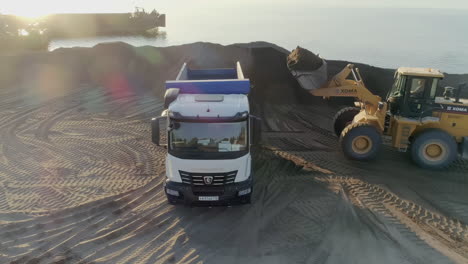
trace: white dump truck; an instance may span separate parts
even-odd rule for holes
[[[251,152],[252,146],[260,141],[261,129],[261,120],[250,114],[248,95],[250,91],[250,81],[245,79],[239,61],[235,68],[221,69],[190,69],[184,63],[175,81],[166,81],[166,91],[164,99],[165,109],[160,117],[152,118],[152,141],[157,145],[167,147],[165,192],[170,203],[208,204],[215,203],[229,204],[234,203],[250,203],[253,186],[252,161]],[[167,144],[160,144],[160,130],[167,134]]]

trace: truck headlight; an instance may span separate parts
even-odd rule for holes
[[[241,196],[246,195],[250,193],[251,193],[251,188],[247,188],[249,189],[242,190],[238,192],[238,196]]]

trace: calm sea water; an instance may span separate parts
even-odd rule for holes
[[[227,44],[260,41],[272,42],[290,50],[299,45],[309,49],[329,59],[340,59],[366,63],[377,66],[395,68],[400,66],[433,67],[452,73],[468,73],[468,11],[439,9],[317,9],[310,6],[300,6],[276,6],[228,7],[216,6],[195,10],[180,8],[167,12],[167,27],[162,29],[166,32],[166,37],[154,38],[132,37],[105,37],[81,39],[56,40],[51,43],[50,50],[62,47],[84,46],[89,47],[101,42],[124,41],[136,46],[150,45],[157,46],[170,46],[200,41]]]

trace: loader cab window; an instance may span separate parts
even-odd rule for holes
[[[403,95],[402,91],[403,91],[405,80],[404,76],[403,76],[400,74],[396,74],[392,88],[388,96],[391,97],[399,97]]]
[[[434,100],[435,98],[438,86],[439,80],[438,78],[430,78],[424,77],[426,78],[420,77],[421,78],[416,77],[412,77],[410,78],[411,82],[410,81],[411,85],[409,88],[410,92],[410,97],[413,98],[423,98],[427,100]]]
[[[426,86],[426,79],[418,78],[412,78],[411,82],[410,91],[410,97],[413,98],[423,98],[425,94]]]
[[[401,110],[401,105],[403,104],[405,83],[406,83],[406,76],[402,75],[398,73],[395,73],[395,76],[393,85],[387,96],[387,101],[389,105],[389,111],[393,114],[399,114]]]
[[[438,78],[434,78],[432,81],[432,83],[430,93],[430,98],[431,100],[435,100],[437,89],[439,84],[439,80]]]
[[[438,79],[436,78],[413,76],[408,76],[406,88],[405,104],[403,105],[404,109],[404,115],[408,117],[416,118],[420,118],[432,115],[432,110],[434,106],[434,100],[438,84]]]

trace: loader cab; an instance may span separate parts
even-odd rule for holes
[[[390,107],[390,111],[393,115],[397,115],[410,118],[421,118],[431,116],[434,108],[436,93],[440,81],[444,76],[440,71],[432,69],[422,68],[399,68],[395,73],[394,84],[386,97]]]

